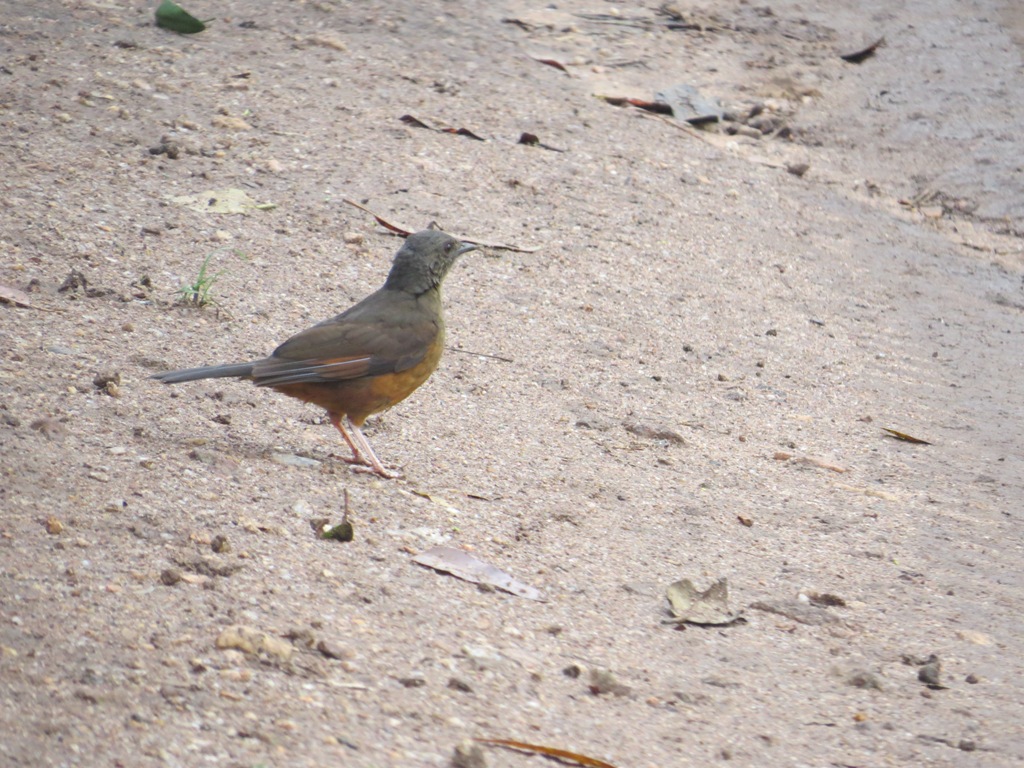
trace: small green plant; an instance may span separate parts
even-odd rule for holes
[[[184,285],[178,289],[178,302],[184,305],[199,308],[216,303],[211,296],[211,288],[223,272],[218,272],[212,275],[208,273],[209,262],[216,251],[207,255],[203,262],[195,279],[191,284]]]

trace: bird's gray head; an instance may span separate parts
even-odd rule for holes
[[[428,229],[409,235],[394,258],[393,264],[384,287],[393,290],[403,290],[416,296],[439,286],[454,262],[463,253],[475,249],[475,245],[463,243],[441,231]]]

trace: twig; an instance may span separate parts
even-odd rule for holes
[[[342,198],[343,202],[353,206],[371,215],[381,226],[402,236],[406,237],[412,234],[412,230],[391,223],[362,204],[348,198]],[[540,247],[524,247],[501,243],[496,243],[470,238],[460,238],[463,242],[470,243],[487,248],[526,253],[532,253],[540,250]]]
[[[476,352],[469,350],[460,349],[458,348],[446,347],[447,350],[453,352],[485,357],[486,358],[494,359],[503,362],[510,363],[514,363],[515,361],[509,358],[491,354]]]

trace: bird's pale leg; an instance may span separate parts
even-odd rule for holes
[[[352,435],[345,426],[342,415],[333,413],[329,413],[329,418],[331,422],[339,431],[352,451],[353,455],[352,459],[344,459],[348,463],[359,464],[372,466],[370,462],[364,457]]]
[[[383,478],[392,479],[399,475],[388,471],[376,456],[368,440],[356,424],[349,420],[349,428],[346,427],[341,416],[331,413],[329,417],[332,423],[340,432],[353,452],[353,458],[348,463],[363,465],[367,468],[362,471],[371,471]]]
[[[401,476],[396,473],[388,471],[380,461],[373,450],[368,440],[362,432],[360,427],[350,420],[349,423],[351,429],[350,433],[360,449],[361,454],[369,459],[368,464],[374,473],[385,479],[393,479]]]

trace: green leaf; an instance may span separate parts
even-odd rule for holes
[[[190,14],[171,0],[163,0],[155,13],[156,25],[182,34],[192,34],[200,32],[206,29],[206,24]]]

